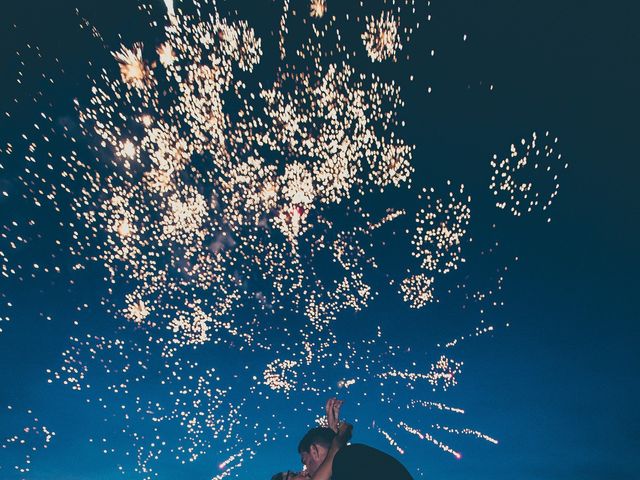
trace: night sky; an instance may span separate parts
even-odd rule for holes
[[[431,15],[394,61],[371,64],[356,31],[344,30],[344,42],[359,53],[352,66],[398,84],[406,105],[398,110],[400,138],[414,146],[412,188],[385,193],[363,204],[377,216],[387,208],[406,209],[406,216],[380,229],[374,251],[380,267],[370,282],[379,293],[362,311],[340,310],[331,327],[340,340],[350,338],[364,364],[391,345],[398,346],[390,361],[401,371],[416,361],[422,373],[443,354],[463,364],[457,383],[444,391],[424,381],[377,388],[377,380],[347,388],[336,386],[341,372],[317,362],[299,371],[298,389],[309,383],[320,390],[280,392],[260,384],[248,396],[237,430],[253,453],[230,478],[266,478],[280,470],[301,468],[295,446],[332,394],[346,399],[344,418],[355,423],[354,439],[396,455],[418,479],[637,479],[640,440],[637,281],[638,253],[637,146],[640,70],[638,7],[631,2],[448,2],[433,0],[427,10]],[[59,132],[68,127],[80,158],[100,163],[109,152],[81,130],[74,101],[86,106],[95,75],[104,65],[112,78],[120,78],[111,51],[140,40],[151,46],[161,41],[162,28],[150,29],[150,16],[131,1],[23,1],[2,7],[0,54],[2,69],[0,114],[0,261],[17,271],[0,279],[0,478],[46,480],[145,478],[137,469],[132,433],[142,424],[147,445],[154,440],[131,395],[116,396],[105,388],[112,379],[87,359],[89,389],[78,392],[54,378],[73,339],[91,335],[145,342],[142,329],[125,330],[116,310],[122,306],[126,284],[108,284],[104,267],[69,254],[76,222],[68,201],[80,191],[60,192],[57,212],[53,203],[33,204],[34,171],[45,185],[65,183],[60,169],[46,167],[69,151],[69,140],[52,134],[46,147],[28,151],[30,141],[42,143],[42,133],[32,129],[46,110]],[[438,282],[438,301],[414,310],[401,300],[397,285],[411,259],[409,242],[416,210],[425,206],[416,196],[424,186],[438,193],[457,192],[459,184],[472,199],[466,262]],[[548,211],[516,216],[497,208],[489,188],[492,156],[507,157],[510,145],[546,132],[557,138],[559,191]],[[277,33],[282,1],[219,1],[221,15],[246,20],[262,40],[263,59],[253,75],[267,85],[280,64]],[[185,348],[185,357],[216,368],[237,391],[251,387],[231,375],[243,370],[261,372],[275,353],[287,352],[288,337],[266,336],[279,342],[274,351],[237,350],[240,342]],[[217,438],[205,456],[183,465],[169,453],[152,462],[156,478],[210,479],[221,473],[220,464],[233,453]],[[290,46],[307,35],[299,20],[309,14],[307,0],[290,0]],[[399,420],[429,432],[463,455],[459,459],[397,427]],[[306,326],[288,299],[277,314],[256,312],[266,323],[288,321],[293,330]],[[413,400],[430,400],[465,409],[464,416],[405,407]],[[481,311],[460,286],[495,292],[498,305]],[[495,445],[470,435],[454,435],[433,429],[434,423],[478,430],[500,441]],[[36,424],[56,433],[44,450],[41,433],[24,435],[28,446],[12,444],[11,437]],[[328,16],[360,11],[359,2],[328,0]],[[163,1],[153,0],[151,18],[166,23]],[[379,433],[378,426],[390,434],[404,451],[402,455]],[[162,430],[168,451],[176,437],[173,427]],[[371,362],[371,376],[385,371],[386,352],[381,363]],[[480,325],[496,327],[480,337],[467,336]],[[461,336],[467,337],[449,351],[437,346]],[[14,467],[25,463],[25,453],[31,454],[29,472],[20,474]],[[139,385],[139,391],[161,399],[156,387]],[[254,316],[239,310],[234,322],[248,322]],[[370,353],[361,341],[378,337]],[[100,32],[105,44],[91,35],[91,24]],[[381,393],[392,397],[389,403],[373,401]],[[331,275],[331,267],[323,263],[318,275]],[[371,1],[373,13],[389,7]]]

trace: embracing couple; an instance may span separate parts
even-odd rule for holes
[[[339,422],[339,414],[342,401],[332,398],[327,401],[326,408],[327,417],[326,421],[327,427],[317,427],[308,431],[299,443],[298,451],[304,470],[298,473],[289,471],[279,473],[273,476],[271,480],[355,480],[360,479],[375,480],[379,479],[412,480],[411,476],[403,465],[396,459],[381,451],[363,444],[348,444],[352,434],[353,426],[345,422]]]

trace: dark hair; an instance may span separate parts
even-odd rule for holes
[[[308,431],[299,443],[298,448],[298,453],[309,452],[311,445],[316,444],[329,448],[335,435],[335,432],[329,428],[323,427],[317,427]]]

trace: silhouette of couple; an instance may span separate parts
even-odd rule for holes
[[[404,466],[397,460],[391,456],[381,451],[363,444],[348,444],[352,434],[353,426],[345,422],[339,422],[339,413],[343,401],[332,398],[326,402],[326,421],[327,427],[317,427],[308,431],[299,443],[298,450],[304,469],[300,472],[287,471],[274,475],[270,480],[383,480],[412,480],[411,476]]]

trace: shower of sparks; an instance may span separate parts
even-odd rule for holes
[[[170,67],[176,60],[176,58],[172,47],[168,44],[162,44],[157,47],[156,51],[158,55],[160,61],[162,65],[166,68]],[[143,122],[145,127],[150,127],[151,118],[149,115]]]
[[[251,457],[255,455],[255,452],[250,449],[245,449],[233,454],[226,459],[218,465],[218,469],[223,471],[221,473],[213,477],[212,480],[221,480],[231,475],[233,471],[242,467],[245,459],[245,453]]]
[[[164,0],[165,6],[166,6],[168,15],[172,16],[175,15],[174,4],[174,0]]]
[[[457,384],[457,378],[460,373],[463,362],[457,362],[447,358],[443,354],[436,364],[432,365],[431,369],[428,375],[429,382],[435,387],[440,387],[445,391],[449,388]]]
[[[90,106],[79,111],[86,135],[96,135],[125,159],[136,162],[108,174],[86,171],[93,184],[75,204],[79,217],[96,232],[107,232],[108,246],[99,256],[115,282],[131,285],[138,305],[158,304],[157,317],[173,316],[166,326],[176,336],[167,348],[208,342],[211,324],[226,328],[237,310],[258,299],[261,307],[279,305],[284,300],[298,306],[318,332],[341,310],[365,308],[373,293],[364,276],[364,261],[370,259],[351,233],[339,231],[325,220],[331,207],[355,195],[364,196],[370,185],[381,189],[410,183],[412,147],[397,138],[377,134],[397,126],[395,110],[402,105],[397,88],[374,77],[357,76],[352,66],[332,64],[322,70],[322,53],[309,46],[314,58],[311,73],[299,74],[282,69],[272,87],[250,94],[234,77],[238,69],[250,72],[261,57],[261,43],[244,21],[229,25],[224,19],[213,24],[194,22],[182,17],[166,28],[167,40],[162,44],[161,54],[171,51],[172,62],[163,61],[155,83],[132,96],[126,87],[132,82],[124,75],[122,83],[103,77],[96,84]],[[311,267],[314,257],[328,249],[346,271],[331,289],[324,286]],[[241,107],[233,119],[223,111],[222,95],[235,94]],[[166,296],[182,298],[187,310],[162,313]],[[227,333],[253,342],[253,333],[227,327]],[[250,100],[256,97],[263,99],[262,115]],[[135,144],[128,129],[143,127]],[[203,166],[193,158],[208,155],[213,161]],[[144,315],[127,308],[138,324]],[[395,219],[397,213],[381,219],[379,225]],[[266,160],[269,152],[276,153],[280,161]],[[91,249],[91,243],[78,245],[78,250]],[[128,118],[140,118],[139,124],[130,125]],[[114,117],[111,112],[116,105],[121,115]],[[259,290],[248,293],[252,285],[261,285]],[[95,202],[106,191],[107,200]]]
[[[412,400],[410,405],[414,407],[419,406],[426,408],[434,408],[438,410],[451,412],[456,413],[463,414],[465,413],[463,409],[457,407],[453,407],[437,402],[433,402],[421,400]]]
[[[445,391],[449,388],[457,385],[457,379],[461,372],[461,368],[464,362],[457,362],[442,355],[436,363],[431,365],[429,373],[421,373],[405,371],[401,371],[392,369],[377,376],[384,379],[393,377],[397,377],[408,381],[410,385],[415,382],[421,380],[427,380],[433,387],[433,391],[436,391],[436,388],[440,388]]]
[[[113,55],[120,65],[120,72],[124,83],[132,87],[139,89],[144,89],[149,84],[151,71],[145,63],[142,56],[142,51],[143,47],[142,43],[136,43],[130,49],[124,46],[118,51],[113,53]]]
[[[400,285],[400,292],[402,293],[404,301],[408,303],[411,308],[421,308],[434,301],[433,287],[434,277],[430,277],[424,274],[417,274],[403,280]]]
[[[283,0],[283,10],[282,14],[280,18],[279,31],[279,48],[281,61],[285,58],[286,54],[285,45],[285,39],[287,35],[288,31],[286,24],[289,13],[289,0]]]
[[[388,441],[389,445],[393,447],[398,453],[402,455],[406,452],[401,448],[393,437],[388,433],[382,429],[378,428],[379,433],[383,435],[386,440]]]
[[[374,62],[381,62],[388,59],[396,60],[396,53],[403,48],[400,40],[399,27],[399,21],[392,13],[388,12],[382,12],[379,18],[371,17],[367,17],[366,29],[362,34],[362,39],[369,58]]]
[[[291,369],[297,366],[297,362],[289,360],[280,361],[276,360],[268,365],[264,373],[264,383],[274,390],[281,390],[288,391],[295,388],[295,376],[297,375],[296,371]],[[286,375],[287,371],[291,371],[292,378],[287,379]]]
[[[466,335],[463,335],[457,338],[453,339],[449,341],[445,344],[445,348],[449,348],[454,347],[460,342],[466,339],[474,337],[478,337],[485,334],[493,332],[496,329],[492,326],[488,325],[486,326],[481,326],[477,327],[471,332]]]
[[[474,436],[481,439],[497,445],[499,441],[479,431],[467,428],[459,429],[449,427],[437,424],[432,426],[433,428],[455,434],[460,435],[469,435]]]
[[[421,439],[432,443],[439,448],[444,451],[453,455],[455,458],[460,459],[462,455],[444,443],[437,439],[427,432],[423,432],[401,421],[398,423],[398,427],[403,429],[409,433],[414,435]]]
[[[87,260],[96,257],[125,296],[104,299],[122,318],[155,340],[141,351],[153,363],[161,359],[185,358],[186,348],[222,345],[254,352],[275,350],[270,330],[291,335],[283,325],[262,323],[260,316],[292,307],[308,320],[298,332],[300,349],[283,358],[272,356],[254,382],[276,392],[321,391],[302,375],[302,367],[316,365],[337,341],[329,326],[342,310],[363,311],[376,293],[366,279],[377,266],[364,241],[376,231],[405,213],[394,209],[375,220],[355,202],[373,191],[410,185],[412,148],[398,136],[398,111],[403,105],[397,86],[359,73],[347,63],[334,63],[318,45],[308,44],[297,51],[300,62],[309,66],[302,74],[284,64],[272,84],[252,90],[236,77],[242,72],[251,73],[262,57],[261,41],[245,21],[230,22],[216,15],[213,22],[178,15],[165,28],[165,39],[156,49],[160,64],[143,58],[140,43],[114,54],[121,67],[121,79],[111,77],[106,69],[94,81],[93,96],[87,106],[78,106],[83,133],[117,154],[106,169],[84,168],[83,177],[90,181],[72,207],[89,232],[72,249]],[[239,410],[231,409],[226,417],[218,412],[231,390],[218,385],[213,373],[189,376],[200,379],[188,395],[206,394],[207,401],[200,404],[207,415],[190,419],[188,403],[169,389],[176,402],[168,405],[138,397],[141,407],[153,412],[156,424],[170,424],[180,418],[185,426],[182,442],[193,446],[170,449],[182,461],[194,461],[213,445],[207,438],[238,430]],[[135,345],[114,338],[91,337],[75,343],[54,378],[80,391],[90,371],[83,359],[90,352],[135,349]],[[138,380],[173,385],[170,372],[161,367],[149,378],[145,361]],[[338,267],[325,279],[315,264],[329,254]],[[139,453],[139,471],[147,475],[159,453]],[[334,221],[336,205],[345,205],[355,222],[344,229],[344,219]],[[135,370],[125,363],[126,377],[114,382],[112,392],[122,392]],[[241,444],[243,438],[231,432],[224,452]],[[235,96],[236,112],[225,111],[223,96]],[[250,314],[253,321],[237,321],[238,313]],[[288,6],[287,1],[281,27],[284,39]],[[115,358],[107,373],[116,378]],[[91,355],[94,362],[104,363],[100,356]],[[240,406],[247,401],[241,398],[231,404]],[[194,369],[189,362],[181,368]]]
[[[321,18],[326,14],[327,10],[327,5],[326,0],[310,0],[310,16],[312,17]]]
[[[461,244],[466,234],[471,215],[469,204],[471,200],[470,195],[463,201],[456,199],[453,192],[449,192],[448,198],[433,197],[435,189],[431,188],[424,198],[428,206],[418,212],[416,218],[417,227],[413,239],[414,250],[413,255],[420,261],[422,270],[446,274],[458,268],[458,264],[465,261],[461,256]],[[419,201],[423,201],[423,195],[428,191],[423,188],[423,194],[418,197]],[[464,195],[464,185],[459,188],[459,195]]]
[[[336,17],[327,16],[326,0],[310,0],[308,14],[297,16],[289,0],[282,0],[282,15],[273,22],[277,46],[282,61],[266,80],[257,76],[263,53],[263,40],[246,21],[226,18],[215,7],[193,2],[197,14],[189,15],[165,0],[166,14],[157,45],[108,43],[85,19],[80,25],[103,45],[116,45],[89,75],[88,100],[74,100],[80,133],[44,110],[16,141],[0,142],[1,162],[24,149],[23,200],[55,214],[61,228],[52,259],[17,261],[19,251],[45,239],[35,219],[10,220],[0,231],[0,275],[12,283],[68,274],[70,290],[97,270],[105,282],[99,305],[77,305],[79,316],[95,308],[109,315],[108,333],[95,326],[78,325],[56,366],[47,369],[47,382],[63,385],[103,411],[117,433],[111,440],[90,437],[105,453],[133,458],[133,467],[118,466],[122,474],[154,479],[157,465],[167,458],[183,464],[214,458],[214,480],[238,475],[265,442],[284,437],[288,426],[276,419],[265,399],[284,398],[310,413],[327,392],[400,410],[395,395],[445,391],[458,385],[462,364],[439,353],[414,352],[386,341],[377,324],[354,340],[342,338],[333,329],[342,313],[363,314],[389,282],[411,308],[424,308],[442,300],[439,281],[462,268],[472,210],[463,186],[440,195],[434,188],[424,188],[416,205],[382,205],[390,194],[412,188],[414,146],[403,139],[403,100],[398,82],[364,72],[353,59],[361,54],[362,45],[344,45]],[[499,205],[519,216],[526,199],[529,208],[550,206],[558,187],[545,198],[535,179],[515,180],[515,175],[544,170],[557,177],[544,161],[560,160],[546,134],[544,144],[536,136],[500,164],[494,157],[492,187]],[[353,15],[348,26],[359,33],[372,63],[397,59],[428,14],[410,0],[376,16]],[[35,419],[21,430],[9,433],[1,447],[26,451],[16,471],[27,473],[33,452],[48,445],[55,435]],[[406,423],[390,420],[376,429],[401,455],[411,450],[400,447],[391,432],[418,437],[459,458],[455,449]],[[387,273],[380,258],[399,248],[379,239],[396,236],[396,226],[415,214],[415,226],[405,230],[407,262]],[[501,304],[495,295],[503,285],[501,275],[494,290],[463,286],[471,302],[484,306]],[[465,411],[436,402],[413,400],[405,409],[423,407],[441,416]],[[478,431],[432,424],[432,429],[497,442]],[[309,27],[309,38],[300,44],[288,38],[300,16]],[[453,348],[460,340],[495,331],[493,326],[483,324],[437,349]],[[11,312],[13,301],[0,292],[3,311]],[[28,47],[30,55],[42,58],[38,47]],[[57,139],[64,154],[54,151],[52,138]],[[2,183],[0,198],[13,195]],[[36,96],[46,99],[46,85]],[[399,361],[411,358],[412,368]]]
[[[400,282],[399,290],[405,302],[412,308],[422,308],[430,303],[439,301],[435,294],[436,275],[444,275],[458,269],[459,265],[465,261],[462,255],[462,245],[467,235],[467,230],[471,217],[471,211],[468,205],[472,201],[470,196],[458,201],[454,192],[449,192],[447,197],[436,196],[434,188],[429,189],[423,188],[422,192],[418,197],[419,202],[426,202],[426,206],[416,212],[416,227],[411,241],[413,248],[412,255],[420,262],[419,267],[421,273],[413,274],[407,277]],[[464,196],[464,186],[459,186],[459,196]]]
[[[31,470],[33,455],[42,449],[47,449],[56,434],[40,422],[38,418],[34,416],[32,411],[28,410],[23,414],[16,412],[12,406],[8,406],[6,410],[10,416],[26,417],[17,419],[19,426],[12,430],[9,426],[10,422],[7,421],[0,431],[0,473],[6,468],[6,475],[17,474],[22,478],[28,474]],[[10,418],[11,424],[16,422],[16,418]]]
[[[537,210],[548,211],[559,191],[559,171],[568,167],[567,163],[562,163],[562,156],[557,150],[558,138],[554,137],[547,131],[541,138],[534,131],[531,140],[521,139],[520,144],[511,144],[509,155],[498,161],[498,156],[494,154],[491,164],[493,171],[489,188],[496,198],[496,206],[500,209],[507,209],[515,216],[521,216]]]

